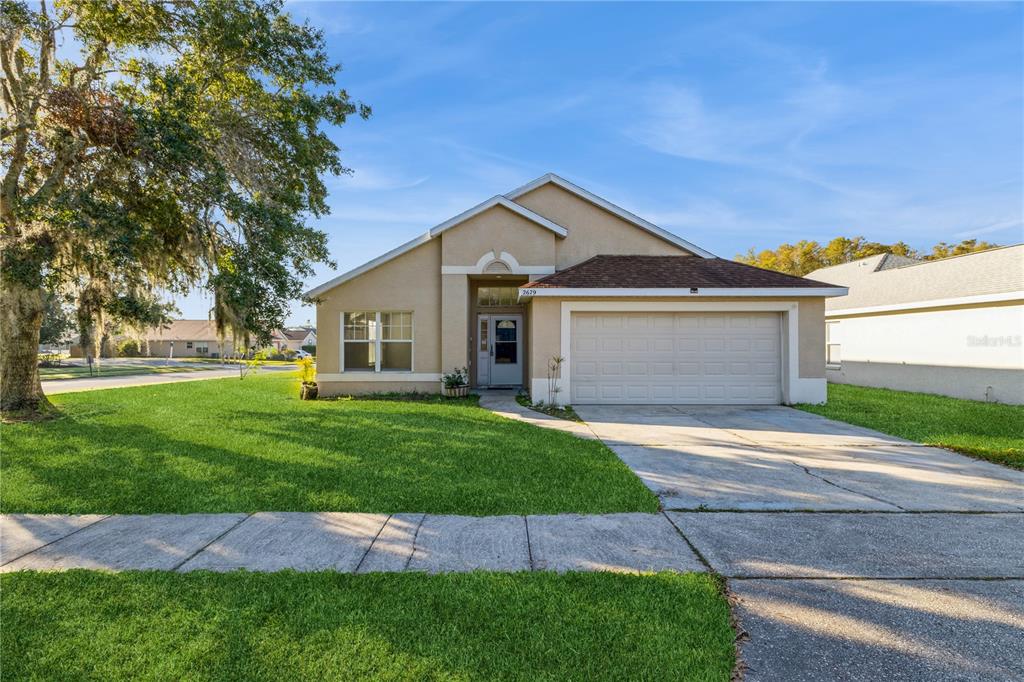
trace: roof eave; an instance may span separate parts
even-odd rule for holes
[[[574,287],[531,287],[529,283],[519,287],[519,298],[550,297],[616,298],[621,297],[653,298],[658,297],[689,297],[696,298],[719,297],[787,297],[804,297],[827,298],[847,295],[849,289],[845,287],[723,287],[711,288],[705,287],[683,288],[637,288],[615,287],[582,288]]]

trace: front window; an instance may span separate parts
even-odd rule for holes
[[[367,311],[343,313],[343,371],[365,371],[370,372],[393,371],[412,371],[413,322],[411,312],[389,312]]]
[[[831,322],[827,322],[825,326],[826,334],[826,366],[833,368],[839,368],[841,365],[841,347],[838,336],[838,320]]]
[[[518,288],[513,286],[512,287],[498,286],[480,286],[477,291],[477,306],[482,307],[511,306],[518,304]]]

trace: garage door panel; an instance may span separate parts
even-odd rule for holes
[[[781,401],[780,315],[773,313],[572,313],[571,401],[578,403],[734,403],[777,403]]]

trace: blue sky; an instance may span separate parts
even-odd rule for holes
[[[877,241],[903,240],[917,247],[974,237],[1005,244],[1024,241],[1024,47],[1024,4],[861,3],[453,4],[288,3],[288,10],[325,30],[331,56],[344,65],[341,84],[375,110],[370,121],[354,120],[332,134],[354,176],[329,179],[331,214],[317,223],[328,234],[339,272],[355,267],[475,204],[551,170],[723,257],[788,241],[862,235]],[[178,302],[185,317],[206,318],[210,303],[198,294]],[[314,319],[312,309],[295,304],[291,323]],[[334,271],[321,267],[310,286],[331,277]]]

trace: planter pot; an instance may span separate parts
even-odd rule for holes
[[[315,383],[303,383],[300,392],[300,398],[303,400],[316,400],[318,396],[318,385]]]
[[[443,394],[447,397],[453,398],[454,397],[464,397],[468,395],[469,391],[469,385],[461,385],[463,386],[451,387],[443,386]]]

